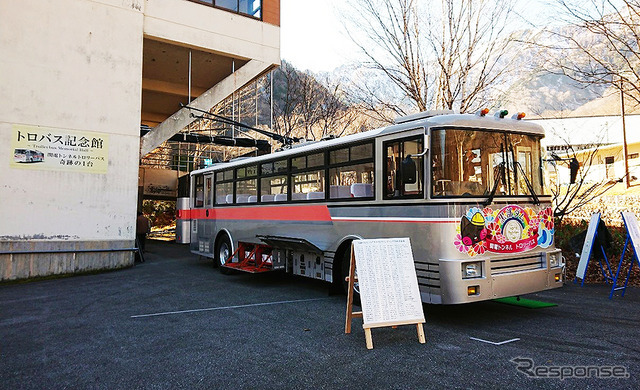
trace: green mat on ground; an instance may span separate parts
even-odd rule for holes
[[[495,302],[524,307],[534,309],[538,308],[553,307],[558,305],[554,303],[543,302],[528,299],[520,298],[518,301],[517,297],[509,297],[505,298],[501,298],[492,300]]]

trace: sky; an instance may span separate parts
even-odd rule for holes
[[[296,68],[315,72],[326,71],[331,71],[340,66],[358,60],[360,52],[346,33],[344,26],[345,16],[339,12],[345,9],[345,0],[281,0],[281,58],[293,64]],[[549,17],[549,8],[544,6],[549,0],[527,0],[527,17],[534,16],[538,21]]]
[[[288,61],[301,70],[310,70],[314,72],[325,71],[330,71],[354,59],[357,51],[346,34],[336,10],[337,5],[345,0],[281,0],[281,58]]]
[[[345,9],[345,0],[281,0],[281,58],[293,64],[296,68],[316,72],[329,72],[340,66],[358,60],[360,52],[346,33],[343,23],[345,16],[340,14],[340,9]],[[550,144],[564,144],[562,138],[567,136],[567,128],[578,129],[570,135],[574,142],[595,142],[599,140],[591,139],[591,135],[595,136],[602,133],[602,128],[605,124],[599,122],[616,121],[616,119],[605,118],[582,123],[566,123],[562,121],[543,124],[547,131],[547,137]],[[559,23],[549,4],[551,0],[527,0],[525,11],[528,19],[533,17],[535,22],[541,25],[546,22]],[[621,125],[617,123],[607,123],[614,128],[608,132],[606,142],[621,142]],[[515,0],[520,4],[524,4],[524,0]],[[631,135],[630,139],[640,137],[640,131],[637,137]]]

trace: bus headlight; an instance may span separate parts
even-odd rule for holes
[[[482,262],[467,262],[462,264],[462,279],[477,278],[482,277]]]

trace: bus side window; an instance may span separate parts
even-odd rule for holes
[[[373,188],[374,166],[373,162],[364,163],[333,168],[330,169],[330,199],[350,198],[359,197],[373,197],[374,193]]]
[[[199,174],[196,178],[194,185],[194,189],[195,197],[194,207],[200,208],[203,207],[204,203],[204,176]]]
[[[416,138],[412,139],[385,143],[385,152],[384,156],[385,162],[385,198],[419,197],[423,196],[423,184],[424,180],[423,169],[423,156],[416,156],[423,152],[422,138]]]
[[[271,202],[286,201],[288,191],[287,176],[272,176],[270,177],[261,178],[261,187],[260,202]]]
[[[396,197],[400,196],[399,183],[398,184],[399,178],[397,172],[397,160],[399,157],[399,143],[395,143],[387,146],[385,156],[386,163],[385,164],[385,180],[386,184],[385,191],[385,197],[389,198]]]
[[[352,146],[335,150],[329,151],[329,199],[374,198],[374,151],[372,142]]]
[[[206,206],[207,207],[211,207],[212,203],[212,177],[210,174],[209,176],[205,178],[205,186],[204,197],[205,201],[204,202]]]
[[[215,205],[233,203],[233,170],[227,170],[225,171],[220,171],[216,173],[215,188]]]

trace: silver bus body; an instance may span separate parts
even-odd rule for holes
[[[541,139],[545,131],[538,125],[517,120],[466,114],[429,116],[423,113],[400,120],[390,126],[331,140],[316,142],[262,156],[218,164],[191,173],[190,219],[191,223],[190,248],[192,253],[216,259],[219,255],[220,243],[227,240],[231,246],[224,255],[234,253],[240,243],[267,244],[273,248],[273,268],[324,281],[339,283],[345,278],[342,264],[353,240],[371,238],[410,237],[422,300],[426,303],[457,304],[525,294],[563,286],[564,263],[560,251],[555,248],[550,196],[538,193],[539,205],[527,194],[496,196],[487,207],[482,204],[489,198],[486,179],[484,192],[452,196],[446,195],[450,187],[478,184],[472,181],[455,183],[445,179],[435,181],[436,159],[431,142],[436,136],[443,140],[447,134],[472,134],[478,146],[486,134],[497,136],[523,135]],[[329,151],[372,141],[374,174],[371,186],[351,186],[351,197],[334,199],[334,193],[349,186],[327,185],[322,196],[310,191],[305,199],[293,197],[291,165],[297,156],[325,152],[325,163],[329,164]],[[262,164],[286,158],[289,163],[288,199],[281,203],[257,193],[257,199],[245,196],[236,188],[231,195],[215,197],[216,173],[230,169]],[[384,184],[392,180],[385,167],[396,140],[417,140],[423,144],[423,157],[418,168],[418,183],[422,183],[422,195],[392,198]],[[487,156],[476,154],[476,172],[483,169],[480,165],[499,158],[499,151]],[[512,146],[513,159],[531,160],[530,150]],[[196,193],[197,180],[206,182],[209,194]],[[462,177],[462,161],[454,170]],[[395,259],[380,259],[392,266]],[[355,190],[365,188],[361,199]],[[331,172],[328,166],[323,167],[325,174]]]

